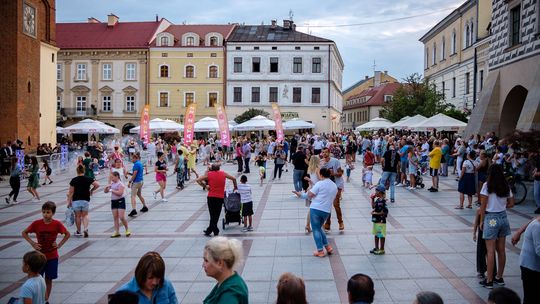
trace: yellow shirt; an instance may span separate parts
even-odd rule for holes
[[[430,163],[429,161],[430,168],[436,169],[440,169],[441,160],[442,156],[442,152],[440,147],[436,147],[430,152],[428,156],[430,157]]]

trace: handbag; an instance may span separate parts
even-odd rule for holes
[[[65,225],[69,227],[73,225],[75,221],[75,215],[74,211],[72,207],[68,207],[65,212],[65,217],[64,221],[63,221]]]

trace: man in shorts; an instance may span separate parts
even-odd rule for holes
[[[439,177],[438,177],[441,164],[442,155],[442,151],[440,147],[440,143],[437,139],[433,144],[434,148],[433,149],[428,155],[430,159],[429,163],[430,169],[430,174],[432,178],[432,187],[428,189],[428,191],[433,192],[438,192],[439,181]]]
[[[143,177],[143,166],[140,161],[140,157],[139,153],[134,153],[131,158],[133,163],[132,175],[130,181],[129,179],[128,188],[131,188],[131,199],[132,211],[127,215],[132,217],[137,215],[136,206],[136,197],[138,196],[143,206],[140,211],[143,212],[147,212],[148,209],[145,203],[145,200],[142,195]]]

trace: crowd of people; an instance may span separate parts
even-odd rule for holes
[[[120,223],[124,226],[126,238],[131,235],[125,216],[128,191],[131,201],[130,217],[137,217],[137,197],[142,204],[141,213],[150,211],[141,191],[148,168],[152,168],[159,188],[152,191],[155,201],[167,203],[167,178],[173,171],[178,189],[183,189],[194,173],[197,182],[207,194],[209,225],[203,232],[206,237],[214,236],[205,247],[203,266],[208,276],[217,280],[217,284],[203,303],[248,303],[248,286],[233,269],[241,259],[238,241],[219,237],[220,231],[217,224],[228,192],[239,192],[245,234],[253,230],[253,211],[252,188],[248,181],[251,166],[255,166],[258,184],[262,186],[266,182],[269,163],[273,163],[272,181],[279,178],[292,167],[293,194],[304,200],[307,208],[305,231],[312,234],[315,246],[314,256],[322,258],[335,252],[325,236],[331,227],[333,209],[340,232],[345,230],[341,205],[342,193],[358,163],[362,168],[362,182],[351,186],[374,189],[371,198],[374,247],[370,252],[375,255],[385,255],[386,222],[389,212],[387,193],[391,204],[397,203],[395,187],[407,187],[407,191],[419,191],[423,186],[423,175],[431,175],[430,192],[439,192],[441,178],[455,174],[460,200],[455,209],[463,209],[467,195],[467,208],[472,208],[475,195],[478,206],[473,235],[477,245],[477,271],[483,287],[504,286],[505,238],[511,234],[506,212],[515,203],[506,176],[509,172],[524,179],[534,179],[534,189],[537,208],[534,213],[540,213],[540,156],[538,151],[524,151],[518,142],[509,143],[491,133],[481,136],[472,136],[467,140],[444,135],[390,134],[380,133],[362,136],[349,132],[338,134],[298,134],[280,141],[270,136],[259,138],[254,133],[233,138],[229,146],[225,146],[216,138],[202,138],[188,145],[179,140],[152,139],[145,145],[135,140],[113,142],[108,147],[98,142],[89,142],[85,153],[77,161],[77,176],[71,180],[68,195],[68,205],[75,213],[75,236],[89,237],[88,205],[92,196],[100,187],[95,174],[107,174],[107,184],[103,191],[111,194],[111,207],[114,224],[113,238],[120,237]],[[158,253],[149,252],[139,260],[134,278],[111,297],[113,303],[123,303],[135,295],[140,303],[176,303],[174,287],[164,278],[164,263]],[[45,299],[49,296],[58,266],[58,250],[71,235],[60,222],[52,219],[56,208],[51,201],[42,206],[43,219],[35,222],[23,232],[24,238],[38,251],[46,253],[46,264],[41,270],[44,274],[46,286]],[[540,244],[539,217],[517,232],[511,240],[515,245],[524,233],[525,239],[520,258],[525,303],[533,303],[539,293],[529,281],[538,282],[540,274]],[[12,192],[5,201],[16,200],[19,186],[15,182],[24,171],[29,173],[28,190],[38,202],[39,168],[37,158],[32,156],[29,169],[21,168],[16,158],[12,156],[10,168]],[[291,274],[284,274],[278,283],[278,303],[305,303],[305,288],[303,280]],[[374,287],[371,278],[358,274],[348,282],[350,303],[371,303],[374,295],[359,298],[355,296],[357,288]],[[414,303],[438,303],[434,294],[420,293]],[[220,170],[222,164],[237,163],[237,177]],[[39,238],[45,226],[56,231],[47,231],[55,238]],[[495,297],[512,293],[500,288],[492,290]],[[206,166],[206,172],[199,174],[196,169],[197,162]],[[62,241],[56,245],[56,234],[64,234]],[[375,171],[380,171],[380,180],[373,181]],[[37,243],[29,237],[29,233],[37,233]],[[232,189],[227,189],[227,179],[233,184]],[[506,303],[494,299],[492,303]],[[129,159],[133,165],[128,171]]]

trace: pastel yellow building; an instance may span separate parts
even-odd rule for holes
[[[222,103],[225,95],[225,80],[226,70],[224,51],[224,42],[234,29],[234,25],[172,25],[157,35],[150,47],[149,73],[148,77],[150,113],[151,118],[157,118],[170,119],[182,122],[186,107],[192,103],[197,103],[196,116],[196,121],[206,116],[215,116],[215,103]]]

